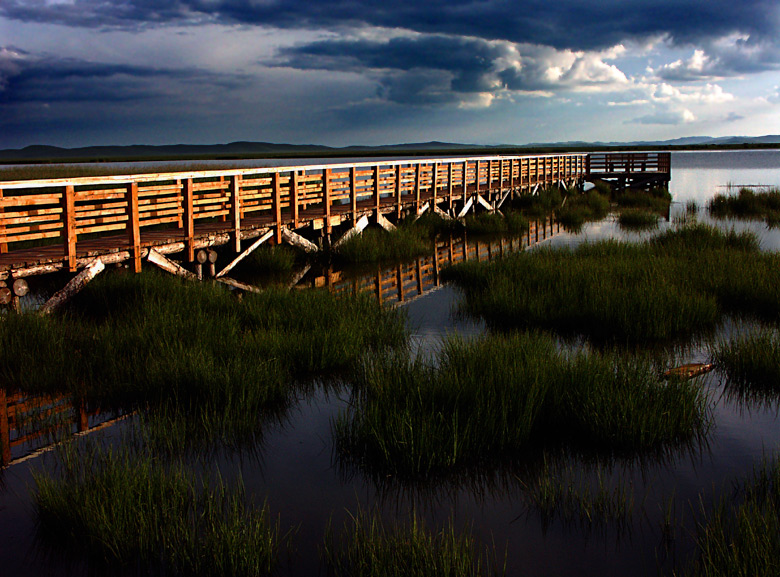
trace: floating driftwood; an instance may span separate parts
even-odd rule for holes
[[[687,380],[714,370],[714,364],[695,363],[691,363],[672,368],[668,370],[664,373],[664,377],[668,379]]]

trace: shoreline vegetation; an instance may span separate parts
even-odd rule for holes
[[[447,145],[443,143],[425,143],[421,145],[402,145],[379,147],[353,147],[338,149],[321,146],[306,146],[259,143],[233,143],[235,145],[192,146],[164,152],[168,147],[145,146],[139,147],[89,147],[81,149],[60,149],[56,147],[34,146],[27,149],[0,151],[0,164],[33,165],[85,163],[96,164],[115,162],[225,161],[301,158],[327,158],[408,156],[417,157],[450,155],[515,155],[549,153],[676,151],[741,150],[771,150],[780,149],[780,143],[698,144],[677,145],[663,144],[601,146],[587,143],[556,146],[485,146]],[[253,145],[262,145],[255,153],[247,150]],[[239,147],[232,151],[226,148],[236,145],[246,144],[244,148]]]

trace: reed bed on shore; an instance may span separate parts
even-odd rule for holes
[[[226,575],[258,576],[272,574],[280,553],[288,545],[290,536],[281,532],[278,520],[272,520],[267,505],[257,507],[250,504],[241,485],[228,486],[221,480],[196,476],[177,463],[164,463],[147,453],[139,454],[125,447],[106,449],[94,445],[64,451],[60,469],[54,474],[36,474],[35,509],[39,539],[53,551],[73,557],[82,556],[90,561],[90,565],[118,573],[135,571],[144,574],[221,576]]]
[[[334,434],[339,458],[371,475],[388,475],[409,479],[429,478],[504,460],[540,444],[613,452],[650,450],[690,440],[706,431],[710,419],[703,392],[691,382],[664,382],[657,367],[646,357],[614,352],[588,352],[562,353],[551,336],[532,332],[507,335],[491,335],[469,343],[457,339],[446,341],[441,356],[436,361],[398,354],[375,356],[364,360],[354,379],[355,392],[352,407],[334,422]]]
[[[574,249],[547,249],[515,254],[494,263],[466,263],[444,269],[442,277],[455,282],[465,293],[464,311],[484,318],[491,327],[501,329],[540,327],[566,333],[583,334],[596,340],[624,343],[658,342],[681,338],[715,327],[725,312],[736,312],[773,320],[780,314],[780,300],[776,288],[780,283],[780,259],[778,255],[759,252],[755,234],[726,232],[703,224],[695,223],[678,229],[667,231],[642,244],[633,244],[610,241],[583,245]]]
[[[452,577],[474,577],[505,574],[499,568],[495,551],[482,551],[470,534],[458,530],[451,519],[438,533],[428,528],[425,522],[414,513],[405,525],[389,527],[384,523],[378,513],[370,513],[360,510],[347,520],[338,536],[331,526],[327,533],[323,556],[330,574],[339,577],[426,577],[434,575]]]
[[[694,537],[697,549],[695,561],[681,571],[681,575],[714,577],[739,576],[776,575],[778,571],[777,561],[780,556],[780,465],[775,457],[755,468],[752,476],[737,484],[731,494],[724,496],[708,510],[701,503],[701,513]]]

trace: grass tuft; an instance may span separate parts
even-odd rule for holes
[[[691,383],[665,383],[656,367],[646,358],[615,353],[580,352],[568,356],[560,351],[551,337],[530,332],[505,336],[490,336],[471,342],[448,340],[437,362],[397,354],[366,358],[355,378],[355,397],[352,410],[341,415],[334,424],[337,450],[342,460],[372,475],[417,479],[464,470],[510,458],[539,443],[588,448],[610,452],[645,450],[687,440],[706,430],[708,419],[703,393]]]
[[[281,533],[278,521],[273,522],[266,504],[258,509],[247,505],[243,487],[227,487],[220,479],[216,482],[197,478],[178,464],[165,465],[147,454],[142,456],[125,448],[113,450],[93,446],[65,459],[59,475],[36,474],[35,507],[39,538],[53,550],[79,554],[102,567],[134,569],[144,573],[203,575],[268,575],[274,570],[280,549],[290,536]]]
[[[472,577],[501,574],[495,566],[496,555],[488,551],[481,553],[474,540],[470,535],[457,532],[452,520],[437,533],[429,530],[423,520],[412,514],[409,522],[404,526],[388,528],[376,513],[369,514],[361,510],[346,522],[339,537],[329,528],[324,554],[329,573],[337,577],[393,577],[402,575],[406,577],[427,577],[431,575],[453,577]]]

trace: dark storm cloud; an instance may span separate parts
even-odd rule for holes
[[[398,0],[391,2],[380,0],[234,0],[80,0],[52,3],[43,0],[3,0],[0,11],[4,17],[28,21],[60,23],[77,26],[114,26],[133,27],[169,23],[208,21],[250,24],[284,28],[339,29],[365,25],[404,29],[424,33],[446,34],[542,44],[559,48],[592,49],[607,47],[629,39],[665,35],[678,44],[695,43],[737,32],[772,40],[778,33],[778,3],[774,0],[648,0],[560,0],[552,3],[545,0]]]
[[[0,48],[0,104],[23,104],[41,102],[95,102],[99,103],[122,102],[169,96],[185,89],[173,87],[177,84],[208,82],[210,86],[229,88],[239,83],[239,79],[208,74],[197,70],[175,70],[119,64],[95,63],[72,59],[59,59],[48,57],[37,57],[18,49]]]
[[[443,104],[460,100],[459,94],[488,91],[496,87],[491,72],[494,60],[501,55],[501,48],[481,40],[434,36],[397,37],[386,41],[360,40],[344,40],[322,41],[281,50],[277,65],[304,70],[311,69],[360,72],[374,71],[373,76],[379,85],[378,96],[392,102],[408,104]]]

